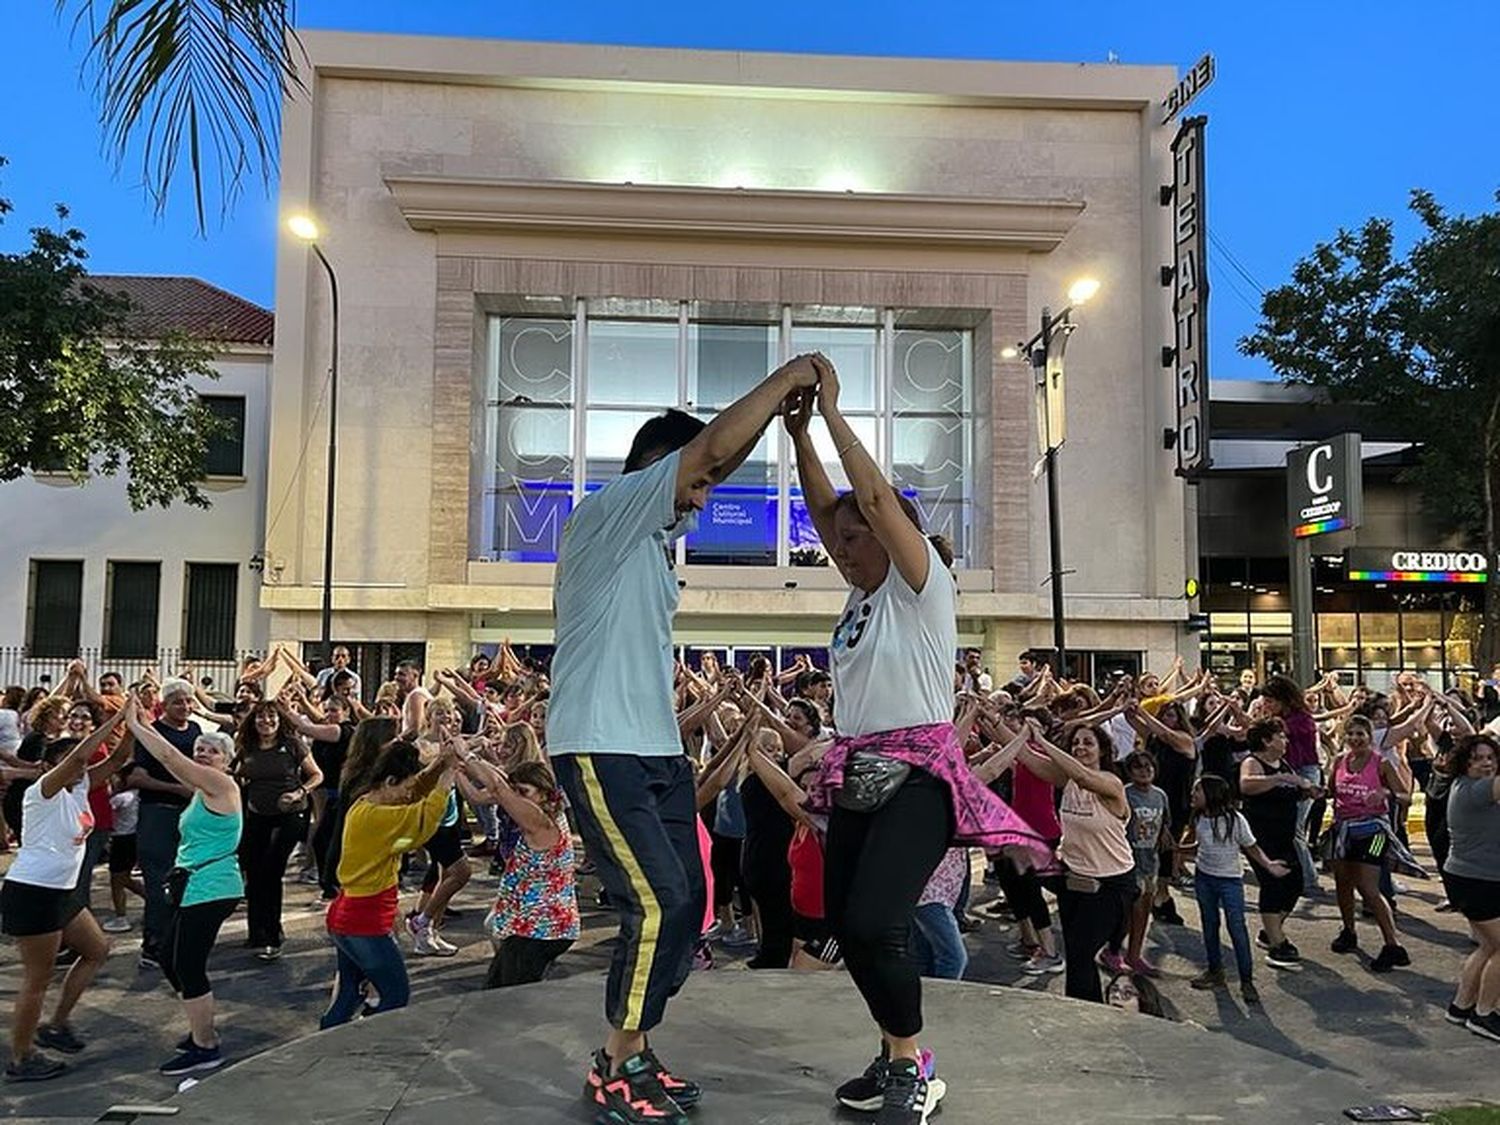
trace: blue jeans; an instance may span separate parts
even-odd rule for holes
[[[953,909],[941,903],[927,903],[917,907],[914,916],[914,951],[923,969],[922,975],[939,979],[961,980],[969,959]]]
[[[401,950],[392,935],[360,936],[329,934],[337,952],[337,980],[332,1002],[320,1021],[320,1030],[351,1022],[365,1000],[360,987],[368,980],[379,995],[379,1004],[371,1008],[371,1015],[407,1006],[410,996],[410,987]]]
[[[156,956],[172,911],[165,897],[165,881],[168,871],[175,865],[179,841],[179,820],[182,809],[176,805],[142,801],[139,808],[137,834],[137,853],[145,893],[142,929],[142,952]]]
[[[499,833],[498,822],[495,805],[478,804],[471,807],[477,822],[485,839],[493,844],[498,841]]]
[[[1316,890],[1318,883],[1318,867],[1309,847],[1309,818],[1314,802],[1311,797],[1297,801],[1297,827],[1294,840],[1296,851],[1303,873],[1304,891],[1309,892]],[[1297,772],[1299,777],[1310,781],[1315,785],[1320,784],[1322,776],[1321,768],[1315,764],[1298,767]]]
[[[1199,873],[1195,876],[1195,894],[1200,912],[1208,969],[1214,971],[1223,969],[1222,951],[1220,943],[1220,909],[1226,918],[1241,981],[1251,980],[1253,965],[1251,946],[1246,921],[1244,886],[1242,877],[1221,877]]]

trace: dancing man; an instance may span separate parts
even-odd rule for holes
[[[817,373],[809,356],[789,361],[708,424],[674,409],[650,420],[637,432],[620,477],[583,501],[567,520],[559,553],[555,588],[556,646],[547,730],[548,751],[621,927],[606,984],[607,1042],[595,1055],[584,1092],[602,1125],[679,1125],[702,1091],[667,1071],[649,1048],[646,1034],[663,1019],[666,1002],[686,980],[705,907],[705,885],[697,843],[694,777],[682,747],[674,710],[672,620],[680,595],[670,556],[672,541],[689,530],[711,491],[744,461],[785,399],[816,384]]]
[[[852,588],[830,646],[837,739],[824,758],[809,804],[829,811],[824,878],[826,918],[881,1036],[880,1051],[865,1073],[839,1086],[835,1098],[847,1108],[876,1112],[876,1125],[924,1125],[946,1090],[916,1040],[922,1026],[920,977],[907,945],[918,899],[945,851],[956,843],[1006,850],[1024,870],[1051,858],[1048,845],[969,770],[953,724],[953,670],[957,652],[956,587],[946,542],[924,535],[915,507],[891,486],[838,408],[839,382],[830,362],[817,356],[817,391],[805,390],[788,402],[784,421],[795,445],[800,482],[812,522],[842,576]],[[853,490],[837,495],[808,432],[814,396]]]

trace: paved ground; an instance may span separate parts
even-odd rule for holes
[[[1256,965],[1264,1007],[1248,1011],[1235,993],[1203,994],[1188,989],[1187,980],[1201,963],[1201,943],[1190,902],[1180,901],[1188,927],[1155,929],[1151,951],[1167,972],[1160,986],[1171,1017],[1273,1052],[1298,1068],[1316,1068],[1366,1089],[1371,1101],[1393,1099],[1429,1107],[1461,1101],[1500,1101],[1500,1046],[1444,1023],[1442,1016],[1459,962],[1469,949],[1460,918],[1433,912],[1437,886],[1415,882],[1402,900],[1401,926],[1415,965],[1382,977],[1367,972],[1365,959],[1333,955],[1327,947],[1338,926],[1331,898],[1305,904],[1288,929],[1308,959],[1301,971],[1285,973]],[[136,968],[134,935],[122,935],[107,967],[79,1008],[74,1025],[90,1044],[68,1076],[39,1087],[0,1087],[0,1112],[14,1119],[93,1121],[113,1103],[159,1102],[174,1089],[154,1072],[185,1028],[178,1005],[157,973]],[[314,1031],[331,982],[332,959],[310,889],[289,884],[285,915],[289,938],[282,961],[263,966],[243,947],[244,915],[230,919],[210,967],[220,1004],[226,1051],[239,1060]],[[494,880],[477,875],[458,903],[466,913],[448,926],[447,935],[464,949],[447,961],[411,959],[414,1004],[478,989],[489,954],[478,928]],[[1002,950],[1011,933],[993,920],[969,938],[972,957],[969,979],[1061,994],[1061,978],[1026,979]],[[604,963],[608,934],[600,913],[589,911],[585,939],[558,965],[562,976],[596,972]],[[0,945],[0,1010],[8,1012],[18,978],[13,948]],[[1288,1090],[1306,1074],[1288,1070]],[[1366,942],[1376,944],[1374,926],[1365,927]],[[744,971],[731,960],[717,972]],[[592,881],[585,881],[585,901],[591,901]]]

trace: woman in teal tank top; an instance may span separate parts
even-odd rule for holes
[[[193,796],[179,819],[180,842],[175,864],[188,872],[186,885],[168,923],[161,944],[161,968],[184,1003],[191,1033],[177,1044],[177,1054],[159,1068],[163,1075],[174,1076],[215,1069],[224,1062],[214,1023],[214,999],[206,972],[207,959],[222,925],[235,908],[244,890],[236,854],[242,830],[241,789],[228,770],[234,742],[226,735],[217,732],[201,734],[195,742],[191,759],[176,749],[145,721],[148,714],[134,697],[127,709],[127,723],[138,744],[164,765]]]

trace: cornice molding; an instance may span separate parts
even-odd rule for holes
[[[459,179],[435,177],[391,177],[385,181],[407,223],[415,230],[435,232],[467,231],[732,240],[1016,250],[1047,252],[1056,247],[1077,221],[1086,206],[1080,201],[1021,201],[952,196],[849,193],[568,182]]]

